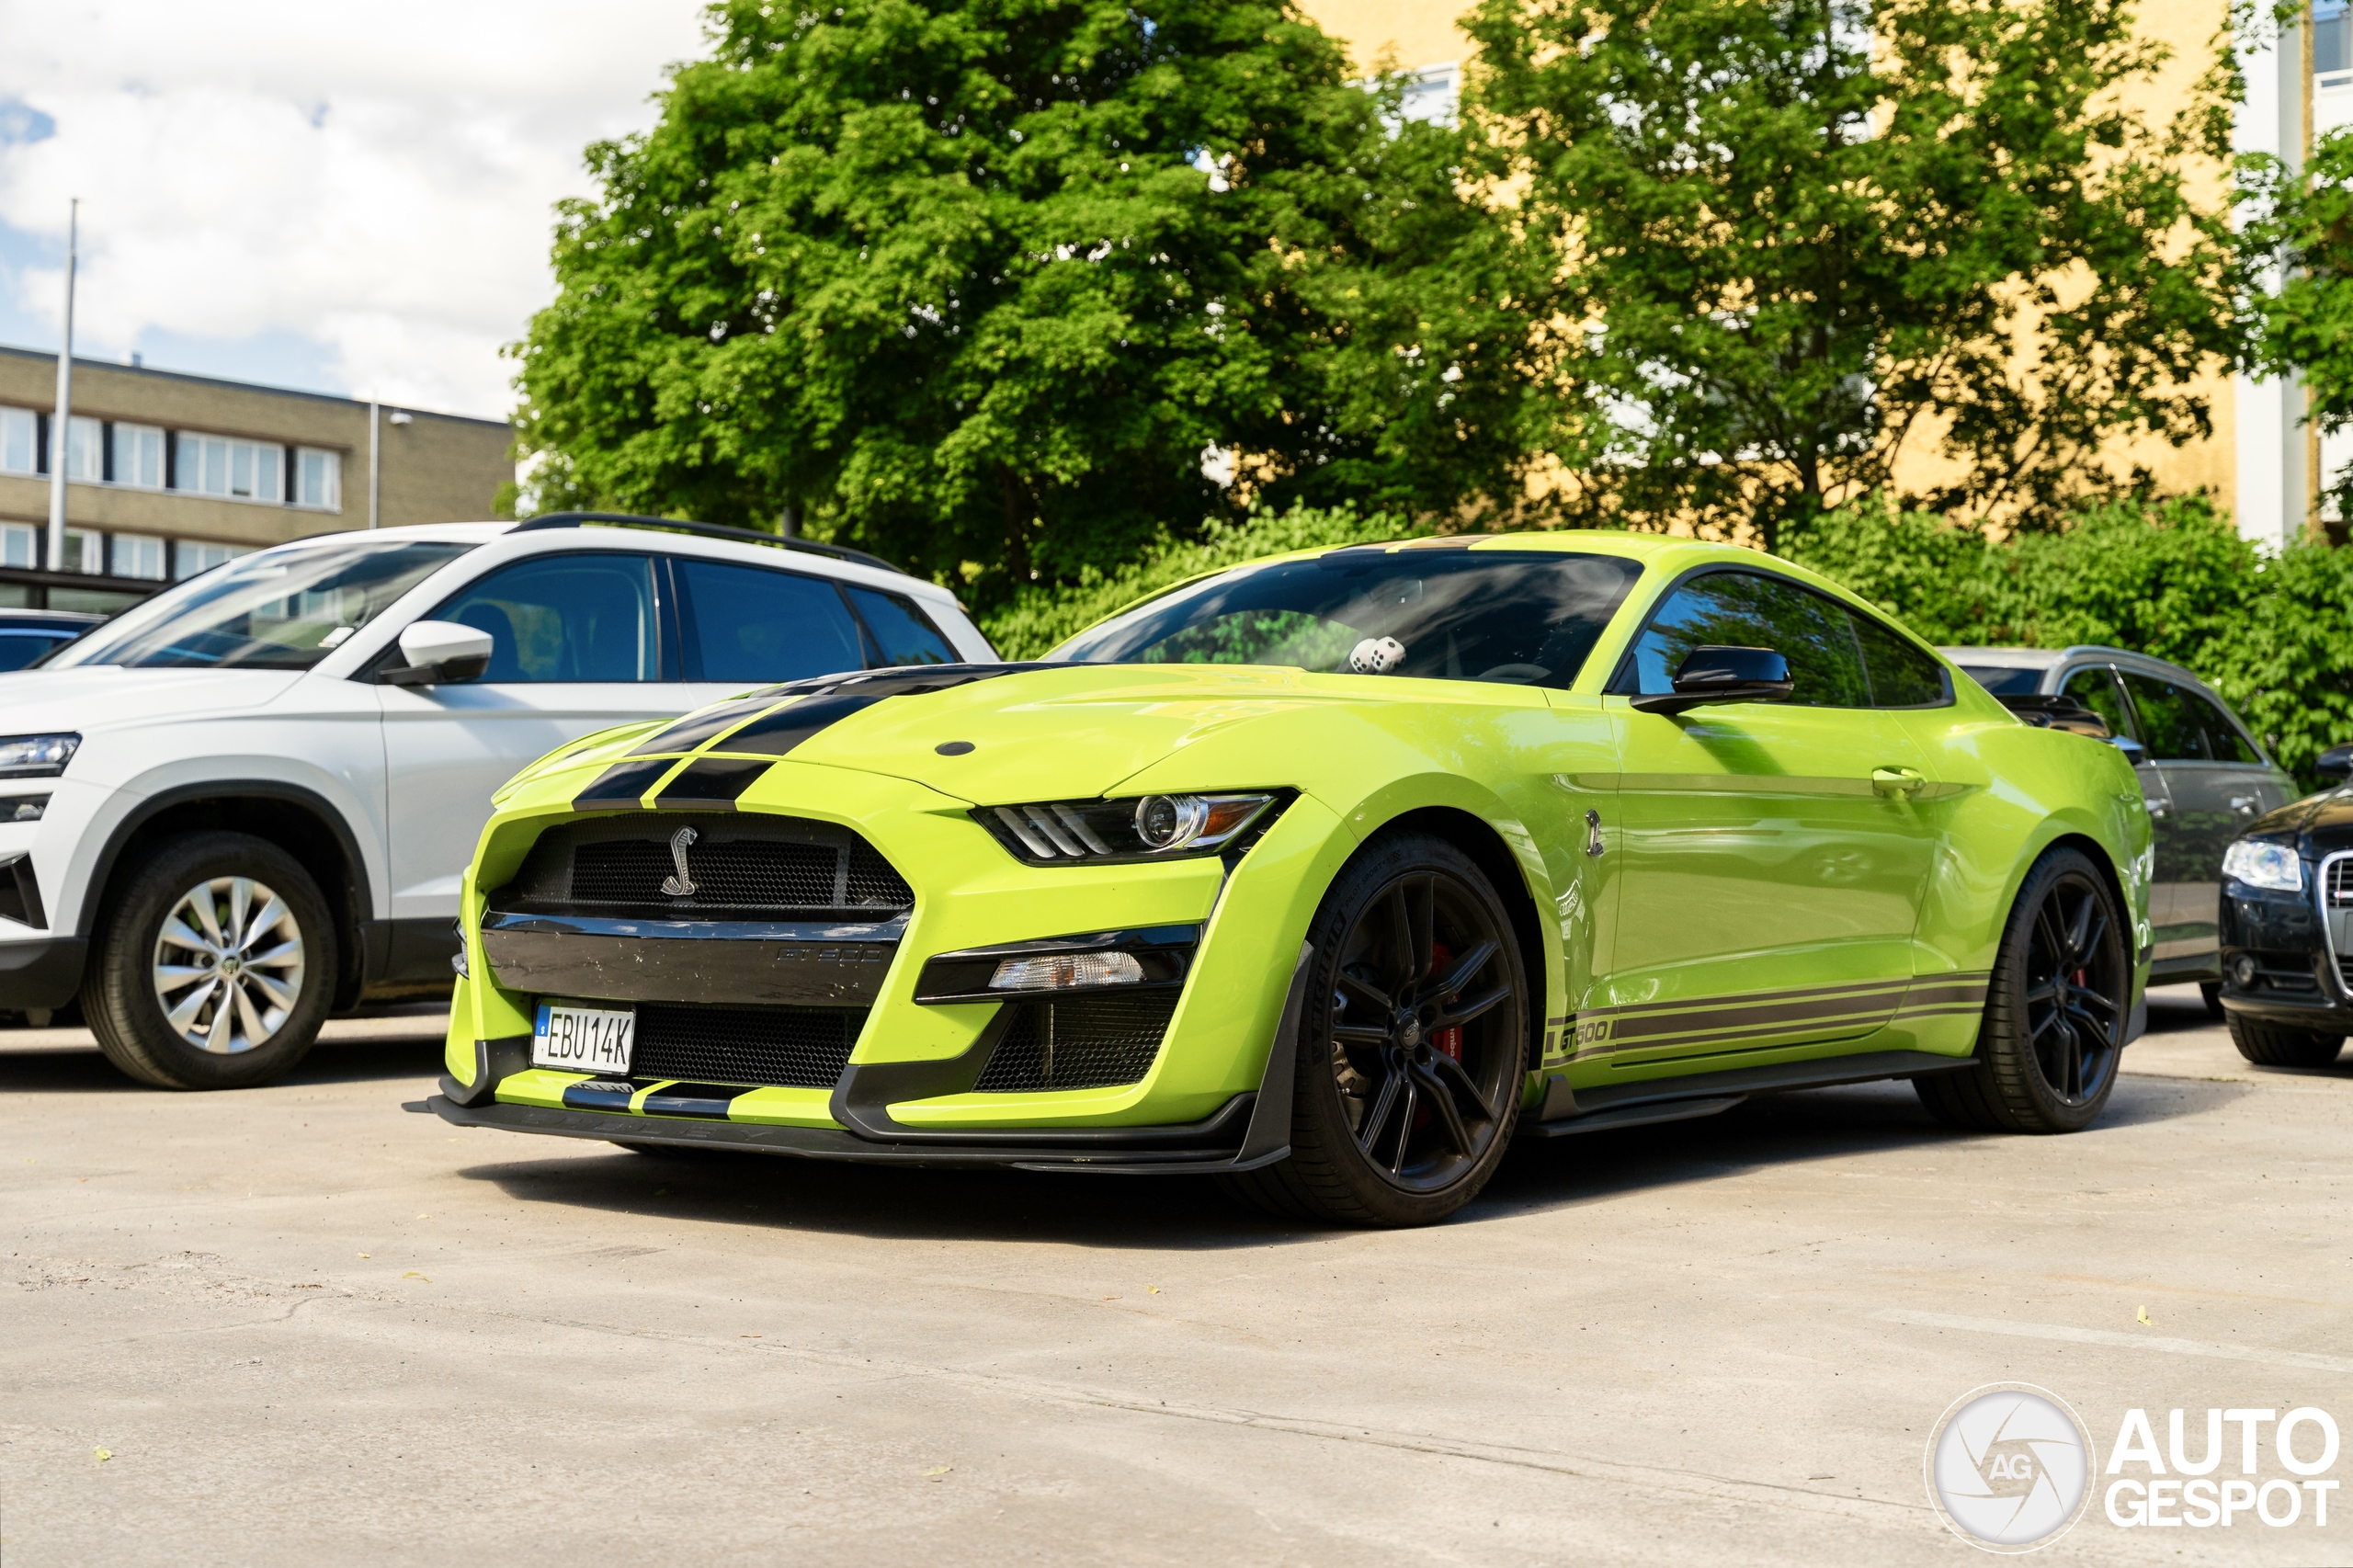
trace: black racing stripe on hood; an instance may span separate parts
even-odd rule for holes
[[[983,680],[1036,670],[1067,668],[1067,665],[1035,661],[985,665],[954,665],[903,666],[816,677],[775,687],[755,696],[768,702],[793,696],[862,695],[876,698],[920,694],[949,689]]]
[[[676,762],[675,758],[620,762],[606,769],[570,802],[574,811],[604,809],[638,809],[641,799]]]
[[[674,754],[693,751],[732,728],[764,712],[779,700],[775,696],[765,694],[730,702],[696,713],[643,740],[631,749],[637,755]]]
[[[696,759],[663,788],[655,801],[659,809],[686,809],[734,810],[738,797],[773,764],[762,759],[706,756]]]
[[[729,753],[749,753],[765,756],[782,756],[829,726],[882,700],[881,695],[843,695],[810,698],[791,704],[733,732],[718,749]]]

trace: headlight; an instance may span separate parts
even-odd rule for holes
[[[2231,843],[2224,855],[2222,869],[2225,876],[2253,887],[2287,892],[2300,891],[2302,885],[2301,860],[2292,846],[2270,842],[2241,840]]]
[[[81,742],[78,733],[59,733],[0,738],[0,778],[54,777],[62,774]]]
[[[1220,853],[1236,846],[1270,823],[1283,797],[1271,792],[1157,795],[1120,800],[1080,801],[979,809],[972,814],[1017,857],[1030,864],[1096,863],[1176,858]]]

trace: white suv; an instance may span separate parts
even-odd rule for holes
[[[109,1059],[137,1079],[170,1087],[241,1087],[282,1074],[306,1051],[329,1012],[449,986],[460,882],[498,786],[527,763],[584,734],[630,722],[665,718],[761,684],[864,667],[995,659],[950,592],[853,551],[736,530],[594,514],[565,514],[515,523],[442,525],[323,536],[244,556],[142,603],[27,672],[0,675],[0,1009],[42,1017],[76,1001]]]

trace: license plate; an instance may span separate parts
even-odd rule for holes
[[[532,1046],[533,1066],[624,1076],[630,1070],[633,1047],[634,1009],[606,1009],[542,1003],[538,1010]]]

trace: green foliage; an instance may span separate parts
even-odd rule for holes
[[[1731,533],[1745,524],[1772,547],[1783,524],[1893,483],[1899,447],[1917,436],[1960,464],[1960,479],[1921,498],[1931,510],[2050,521],[2102,480],[2099,449],[2124,435],[2180,442],[2210,434],[2209,406],[2189,383],[2237,352],[2238,254],[2225,205],[2194,200],[2187,171],[2195,158],[2230,159],[2230,105],[2241,92],[2227,37],[2169,125],[2153,126],[2126,101],[2165,61],[2123,0],[1482,0],[1463,24],[1479,47],[1466,103],[1476,167],[1515,191],[1531,336],[1553,354],[1552,381],[1583,405],[1563,458],[1578,475],[1568,508],[1580,520],[1686,518]]]
[[[1131,603],[1191,578],[1259,558],[1292,551],[1390,540],[1428,532],[1386,514],[1361,517],[1347,506],[1319,510],[1296,505],[1287,512],[1256,511],[1237,522],[1210,519],[1196,539],[1164,537],[1137,560],[1107,573],[1089,567],[1073,585],[1032,585],[997,615],[983,619],[981,626],[1001,654],[1011,659],[1034,658]]]
[[[813,536],[859,544],[997,603],[1034,580],[1069,581],[1131,561],[1168,531],[1239,506],[1201,471],[1205,448],[1240,449],[1262,496],[1360,497],[1428,515],[1506,483],[1529,400],[1483,321],[1494,299],[1463,232],[1489,220],[1456,190],[1453,136],[1437,126],[1392,124],[1399,89],[1361,91],[1339,46],[1280,0],[848,0],[826,10],[726,0],[709,9],[710,57],[676,68],[650,133],[589,149],[597,198],[565,205],[553,254],[559,293],[517,347],[521,445],[538,456],[540,504],[589,503],[764,527],[794,507]]]
[[[2353,128],[2342,128],[2321,138],[2299,171],[2290,171],[2275,158],[2258,155],[2245,160],[2244,183],[2261,217],[2245,227],[2247,249],[2277,265],[2274,288],[2256,301],[2259,323],[2252,358],[2256,368],[2268,375],[2302,374],[2310,401],[2310,416],[2324,432],[2335,433],[2353,425]],[[2353,516],[2353,469],[2327,477],[2342,515]]]
[[[2345,634],[2347,605],[2353,604],[2353,551],[2302,541],[2267,560],[2202,499],[2111,503],[2083,511],[2061,532],[2017,535],[2001,544],[1921,513],[1898,513],[1876,498],[1822,516],[1794,536],[1785,554],[1870,599],[1930,641],[1949,645],[2114,645],[2182,664],[2223,694],[2279,761],[2312,789],[2319,785],[2312,765],[2321,750],[2353,739],[2353,639]]]

